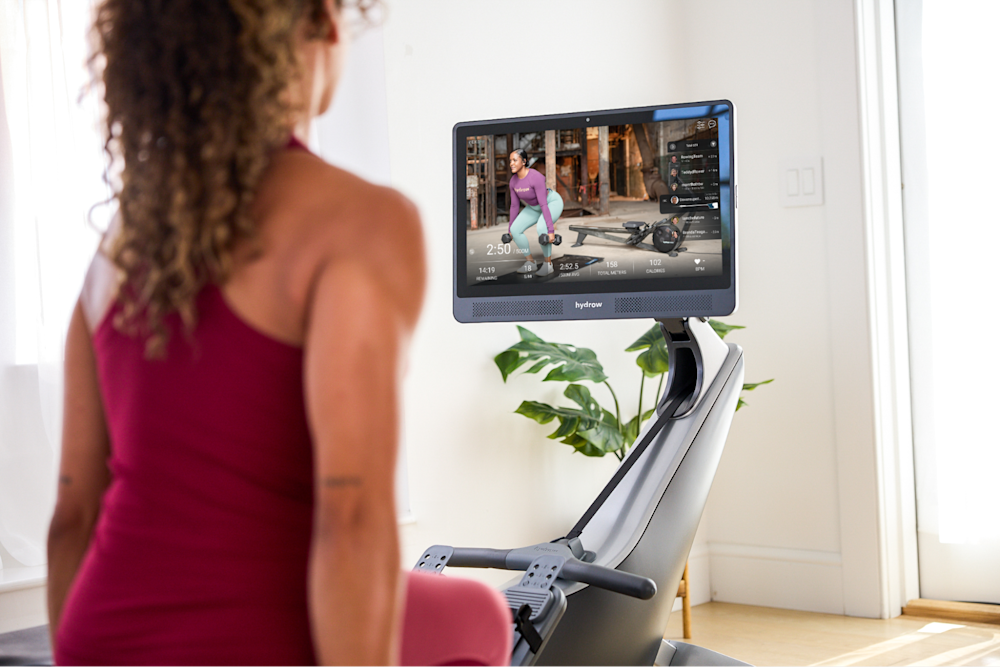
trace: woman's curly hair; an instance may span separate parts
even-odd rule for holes
[[[163,318],[176,311],[189,333],[196,323],[195,297],[208,282],[223,284],[232,270],[234,244],[255,237],[255,223],[248,214],[259,180],[274,150],[288,141],[292,114],[287,87],[299,71],[294,49],[294,34],[303,16],[320,32],[326,19],[322,0],[104,0],[97,9],[94,28],[97,45],[93,61],[103,64],[101,75],[107,107],[105,152],[116,171],[112,187],[119,204],[120,225],[108,253],[119,271],[121,310],[114,322],[117,329],[145,338],[147,358],[165,355],[168,334]]]

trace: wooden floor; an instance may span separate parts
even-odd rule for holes
[[[1000,666],[1000,625],[960,623],[904,616],[888,620],[867,619],[712,602],[692,607],[692,639],[683,640],[680,612],[672,613],[665,637],[698,645],[759,666],[778,665],[929,665]]]

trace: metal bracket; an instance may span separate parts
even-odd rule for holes
[[[554,583],[566,562],[566,557],[555,555],[542,555],[534,559],[517,587],[534,588],[548,590]]]
[[[421,557],[413,569],[413,571],[420,571],[438,574],[442,572],[454,553],[454,549],[450,546],[438,545],[434,545],[424,551]]]

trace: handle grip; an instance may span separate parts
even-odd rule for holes
[[[649,578],[600,566],[572,560],[568,560],[564,565],[560,574],[561,578],[588,584],[647,601],[657,593],[656,583]]]
[[[559,575],[562,579],[584,583],[645,600],[653,597],[657,590],[655,582],[649,578],[571,559],[567,559]],[[512,550],[504,550],[484,548],[455,548],[447,563],[450,567],[470,567],[515,570],[523,570],[527,568],[530,559],[515,558],[513,563],[507,559]]]
[[[509,569],[506,560],[510,550],[504,550],[485,548],[454,548],[454,552],[448,561],[448,566],[463,567]]]

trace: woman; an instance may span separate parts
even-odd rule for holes
[[[336,0],[103,0],[96,19],[107,107],[107,152],[119,171],[115,189],[120,213],[90,269],[67,338],[64,432],[57,504],[49,535],[49,608],[55,660],[67,664],[380,664],[503,663],[509,658],[510,615],[497,592],[467,581],[401,573],[393,494],[400,368],[420,309],[425,275],[418,214],[404,197],[327,165],[295,138],[308,136],[310,119],[329,107],[345,51],[345,22]],[[377,245],[394,270],[376,269],[356,257],[359,246]]]
[[[535,224],[539,235],[547,234],[549,243],[542,245],[544,261],[542,267],[537,269],[537,276],[546,276],[553,272],[551,255],[555,232],[554,224],[563,211],[564,203],[561,196],[552,190],[547,190],[545,177],[539,172],[528,167],[526,151],[519,149],[509,155],[509,164],[512,175],[509,184],[511,204],[509,219],[509,232],[522,253],[526,255],[526,263],[518,269],[518,273],[530,273],[536,271],[536,265],[531,255],[528,240],[523,232]]]

